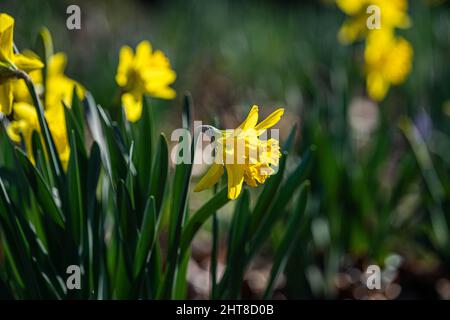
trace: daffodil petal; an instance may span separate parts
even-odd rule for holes
[[[242,189],[242,185],[244,180],[244,169],[242,165],[228,165],[226,166],[228,178],[228,198],[232,200],[236,199],[239,195]]]
[[[17,121],[14,121],[10,122],[6,129],[7,134],[8,136],[13,142],[20,143],[21,139],[20,133],[21,129],[20,123]]]
[[[34,106],[25,102],[16,102],[13,107],[14,111],[14,118],[22,120],[24,120],[29,123],[37,124],[38,122],[37,114],[36,110]]]
[[[339,8],[344,12],[349,15],[354,15],[361,11],[364,6],[367,2],[364,0],[336,0],[336,3]]]
[[[130,93],[126,93],[122,95],[122,102],[123,106],[127,120],[131,122],[135,122],[140,119],[142,111],[142,96],[136,96]]]
[[[207,171],[205,175],[202,178],[197,184],[193,192],[197,192],[202,191],[211,187],[219,181],[224,172],[223,166],[219,164],[214,163]]]
[[[152,47],[149,41],[144,40],[139,43],[136,48],[135,62],[138,69],[145,68],[147,64],[151,59],[152,53]]]
[[[62,76],[64,75],[64,71],[66,67],[67,63],[67,58],[66,54],[62,52],[58,52],[53,55],[49,58],[48,67],[48,75],[49,77]]]
[[[389,82],[384,78],[382,74],[375,72],[371,72],[373,73],[368,74],[367,79],[367,85],[366,83],[368,93],[371,98],[377,101],[381,101],[385,97],[390,86]]]
[[[256,124],[255,131],[256,129],[260,135],[259,131],[263,131],[273,126],[280,121],[281,118],[284,113],[284,108],[279,108],[268,116],[267,118],[262,121],[257,125]]]
[[[258,121],[258,106],[254,105],[250,111],[247,117],[244,121],[237,129],[238,131],[239,129],[244,131],[255,127]]]
[[[13,37],[14,19],[7,14],[0,14],[0,60],[6,60],[8,61],[12,59],[13,53]]]
[[[0,85],[0,112],[8,115],[9,114],[11,113],[12,108],[13,94],[12,89],[11,82],[8,81],[1,84]]]
[[[14,63],[18,69],[28,72],[38,69],[44,68],[44,64],[36,57],[29,55],[30,56],[23,54],[16,54],[13,59]]]
[[[127,84],[128,78],[127,74],[132,65],[134,56],[132,48],[128,46],[124,46],[120,49],[119,58],[119,64],[117,69],[117,73],[115,79],[118,85],[124,88]]]

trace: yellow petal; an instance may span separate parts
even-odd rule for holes
[[[152,91],[148,92],[150,95],[156,98],[165,99],[169,99],[167,100],[174,99],[176,96],[176,91],[173,89],[169,87],[160,87],[162,88],[153,89]]]
[[[40,60],[37,55],[36,55],[30,51],[27,51],[21,54],[15,54],[13,58],[13,61],[17,68],[26,72],[29,72],[35,70],[40,69],[44,67],[44,65]]]
[[[66,54],[62,52],[58,52],[50,57],[48,63],[48,76],[50,77],[59,76],[63,76],[67,63],[67,58]]]
[[[14,19],[7,14],[2,13],[0,16],[0,60],[5,61],[11,62],[13,54],[13,37]]]
[[[258,121],[258,106],[254,105],[250,111],[247,117],[244,121],[237,129],[246,130],[250,129],[255,127]]]
[[[122,87],[124,87],[127,85],[128,77],[128,71],[132,66],[134,55],[133,50],[128,46],[124,46],[120,49],[119,58],[119,62],[115,79],[116,79],[117,84]]]
[[[382,76],[382,74],[375,72],[371,72],[373,73],[368,74],[367,79],[367,85],[366,83],[368,93],[371,98],[377,101],[380,101],[384,99],[390,86],[389,82]]]
[[[18,103],[14,103],[14,119],[19,120],[23,120],[32,125],[36,124],[37,126],[38,122],[37,114],[36,110],[33,105],[29,104],[25,102],[16,102]]]
[[[142,41],[137,45],[136,50],[136,54],[135,58],[136,68],[139,69],[144,68],[148,64],[151,59],[152,49],[152,47],[149,41]]]
[[[131,122],[135,122],[140,119],[142,111],[142,96],[137,94],[136,95],[129,93],[124,93],[122,96],[122,102],[125,113],[127,120]]]
[[[366,3],[366,1],[362,0],[336,0],[337,5],[342,11],[348,15],[354,15],[356,14],[363,9],[363,7]]]
[[[284,109],[283,108],[279,108],[268,116],[268,117],[258,124],[255,128],[255,130],[259,131],[263,131],[273,126],[280,121],[281,118],[284,113]]]
[[[228,165],[226,166],[228,178],[228,198],[232,200],[236,199],[239,195],[242,189],[242,186],[244,178],[244,167],[241,165]]]
[[[194,192],[198,192],[210,188],[219,181],[220,177],[223,175],[224,171],[223,166],[219,164],[213,163],[206,173],[202,178],[197,184],[194,190]]]
[[[346,45],[354,42],[361,39],[367,32],[366,21],[366,15],[362,15],[354,18],[350,18],[346,20],[340,28],[338,32],[338,39],[340,43]]]
[[[14,121],[10,122],[6,129],[7,134],[12,141],[18,143],[20,143],[21,139],[20,133],[21,131],[21,125],[19,121]]]
[[[8,115],[9,114],[11,113],[12,108],[13,94],[12,89],[11,82],[7,81],[1,84],[0,85],[0,112]]]

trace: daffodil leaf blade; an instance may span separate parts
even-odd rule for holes
[[[58,224],[61,228],[65,227],[64,221],[65,219],[60,207],[56,203],[60,201],[55,199],[58,195],[53,195],[50,190],[50,188],[47,184],[42,176],[35,168],[23,151],[17,148],[16,149],[16,154],[19,161],[30,186],[34,193],[38,202],[42,208],[44,212],[48,213],[52,218],[56,224]]]
[[[72,111],[74,118],[76,126],[80,129],[80,132],[84,133],[84,109],[83,111],[84,106],[81,102],[78,93],[77,87],[78,86],[74,85],[72,91],[72,99],[70,109]]]
[[[305,211],[310,188],[310,184],[308,180],[302,184],[300,188],[300,192],[295,209],[291,214],[286,224],[287,228],[280,244],[275,251],[275,255],[273,265],[271,269],[269,280],[265,290],[264,297],[266,299],[270,298],[273,293],[274,286],[279,275],[285,267],[292,252],[295,247],[298,240],[304,237],[309,224],[305,222]]]
[[[150,102],[149,97],[144,96],[141,117],[137,123],[131,123],[134,130],[134,138],[136,142],[136,151],[134,157],[134,161],[136,164],[138,185],[142,199],[147,199],[149,192],[150,185],[153,181],[152,166],[152,160],[154,159],[155,139],[155,126],[153,114],[154,110],[152,105]],[[145,206],[145,201],[140,206]]]
[[[312,161],[313,148],[310,148],[305,154],[302,160],[281,186],[272,204],[262,220],[254,231],[250,245],[249,254],[254,255],[270,234],[270,232],[277,219],[285,212],[287,205],[292,198],[296,190],[300,185],[300,184],[305,178],[309,171]]]
[[[144,211],[142,223],[139,232],[135,255],[134,260],[134,265],[133,278],[136,279],[141,272],[150,254],[150,252],[155,240],[156,231],[156,227],[157,223],[155,199],[153,196],[150,196],[148,200]]]
[[[187,209],[187,202],[190,180],[192,169],[192,164],[194,157],[194,143],[192,139],[193,130],[192,129],[192,118],[191,120],[193,105],[192,100],[189,94],[185,94],[182,118],[183,127],[185,130],[180,138],[189,146],[182,151],[189,152],[189,159],[188,163],[182,160],[176,167],[172,187],[172,198],[169,221],[169,246],[167,258],[168,264],[167,269],[161,289],[158,295],[161,298],[169,298],[172,293],[175,273],[177,266],[179,254],[178,253],[180,242],[182,235],[182,226],[184,222]]]
[[[227,272],[229,276],[228,279],[228,284],[226,284],[227,290],[227,294],[226,298],[233,299],[239,298],[240,294],[241,284],[243,279],[245,266],[247,261],[246,260],[247,241],[249,236],[250,210],[249,208],[250,198],[248,189],[244,189],[235,208],[228,239],[229,241],[227,259]]]
[[[68,166],[66,196],[67,198],[66,207],[69,213],[69,219],[67,219],[68,225],[72,233],[75,246],[80,246],[83,241],[85,220],[83,204],[84,202],[84,197],[81,182],[81,175],[77,144],[75,136],[75,131],[71,130],[69,137],[69,142],[71,150]]]
[[[200,208],[194,213],[184,227],[181,239],[180,246],[180,255],[185,254],[189,246],[195,235],[208,218],[212,216],[215,212],[221,208],[230,201],[228,198],[228,193],[227,186],[217,193]]]
[[[153,165],[151,181],[150,187],[149,194],[155,197],[156,212],[159,213],[161,209],[167,189],[168,169],[169,165],[168,152],[168,147],[167,140],[164,134],[161,134],[160,137],[155,159]]]
[[[297,132],[297,124],[294,124],[288,136],[283,145],[282,149],[284,152],[288,152],[291,150],[294,143]]]

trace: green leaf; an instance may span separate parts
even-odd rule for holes
[[[309,149],[306,153],[303,159],[292,173],[288,177],[285,183],[280,188],[275,197],[275,199],[268,211],[253,234],[253,236],[250,245],[249,253],[252,255],[256,253],[258,249],[264,242],[270,234],[270,230],[273,226],[275,222],[281,215],[285,209],[287,204],[300,184],[305,178],[309,170],[312,160],[312,155],[313,149]]]
[[[190,252],[181,258],[181,262],[179,267],[176,272],[176,275],[174,289],[171,299],[175,300],[179,300],[186,299],[187,297],[188,282],[187,278],[187,274],[190,258]]]
[[[169,247],[167,257],[167,267],[164,279],[164,282],[158,295],[158,297],[167,299],[171,297],[172,288],[173,284],[179,256],[178,254],[182,228],[184,221],[187,205],[187,201],[192,165],[194,157],[193,153],[195,149],[194,146],[194,137],[188,151],[190,156],[190,162],[186,163],[182,162],[176,166],[174,178],[172,186],[172,204],[170,214]],[[191,124],[192,104],[190,96],[186,94],[184,101],[184,106],[182,118],[184,128],[192,132]],[[190,141],[189,137],[187,133],[184,133],[183,137],[183,141]]]
[[[135,280],[141,272],[151,252],[151,249],[156,239],[156,234],[157,220],[156,215],[155,200],[152,195],[148,200],[145,209],[143,217],[142,225],[139,232],[138,239],[134,261],[134,269],[133,276]]]
[[[80,170],[78,157],[77,153],[78,149],[74,130],[72,130],[69,136],[69,140],[71,152],[68,166],[67,179],[67,189],[68,209],[70,213],[70,219],[68,219],[68,224],[71,231],[76,246],[81,246],[84,238],[84,219],[85,219],[83,207],[84,200],[84,196],[82,191]]]
[[[246,253],[246,244],[249,234],[250,211],[249,210],[249,193],[247,189],[244,189],[236,205],[228,240],[227,268],[229,277],[224,280],[228,280],[227,293],[226,298],[232,298],[236,299],[240,297],[241,286],[245,269],[246,263],[245,257]]]
[[[274,253],[276,253],[271,271],[270,277],[263,297],[266,299],[270,298],[273,293],[274,286],[278,275],[282,272],[286,265],[291,253],[295,247],[298,239],[304,234],[308,225],[305,223],[301,224],[305,212],[307,200],[309,192],[309,181],[305,181],[301,186],[300,193],[296,207],[286,224],[287,228],[286,232],[279,246]]]
[[[156,212],[159,213],[161,209],[165,194],[167,191],[167,187],[168,167],[169,163],[168,156],[168,148],[167,141],[163,133],[160,136],[159,143],[152,171],[153,173],[151,180],[150,190],[149,194],[154,196],[155,200]]]
[[[104,257],[104,250],[102,245],[103,241],[103,234],[100,222],[100,215],[96,213],[98,209],[96,193],[98,183],[101,169],[101,161],[100,150],[98,145],[95,141],[91,148],[90,156],[87,167],[87,175],[85,187],[85,194],[87,215],[86,238],[84,251],[86,255],[89,279],[89,293],[93,292],[96,288],[96,284],[100,281],[99,273],[101,269],[99,265]]]
[[[16,149],[16,154],[19,161],[30,186],[34,193],[39,204],[42,208],[45,213],[50,215],[56,224],[57,223],[61,228],[65,228],[65,219],[63,214],[60,208],[57,204],[60,200],[55,198],[51,192],[49,187],[45,182],[42,176],[34,167],[23,151],[17,148]]]
[[[155,127],[152,107],[148,97],[144,95],[143,102],[141,119],[133,126],[135,130],[136,151],[134,156],[137,172],[137,177],[140,193],[144,200],[148,198],[150,184],[154,181],[154,174],[152,174],[152,160],[154,154],[155,144],[155,140],[154,127]],[[156,174],[159,172],[153,172]],[[145,205],[144,201],[143,205]]]
[[[30,296],[40,297],[40,291],[39,286],[36,280],[34,271],[29,254],[29,247],[14,217],[16,211],[6,190],[2,179],[0,179],[0,217],[3,218],[1,222],[2,231],[6,233],[10,240],[8,243],[11,247],[9,251],[10,255],[16,257],[13,259],[17,270],[24,282],[25,288],[30,292]]]
[[[78,122],[79,121],[76,117],[73,110],[69,108],[63,103],[64,107],[66,125],[67,135],[69,138],[72,133],[73,130],[77,148],[83,157],[87,158],[87,151],[85,145],[84,132],[84,128],[83,124]]]
[[[190,245],[195,235],[202,225],[218,210],[222,207],[229,202],[227,194],[227,187],[225,187],[193,214],[183,229],[183,231],[180,243],[180,256],[183,257]]]
[[[292,128],[288,136],[288,137],[283,145],[282,150],[285,152],[289,152],[291,149],[293,145],[297,131],[297,124],[295,124]]]

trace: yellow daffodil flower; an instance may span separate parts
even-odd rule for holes
[[[13,98],[12,85],[11,80],[18,77],[21,72],[29,72],[43,67],[43,63],[34,55],[30,54],[26,54],[14,53],[13,35],[14,25],[14,19],[9,15],[2,13],[0,16],[0,112],[7,114],[11,113]]]
[[[401,37],[397,37],[391,32],[387,32],[380,30],[377,32],[372,32],[368,35],[364,54],[366,65],[367,81],[366,85],[368,94],[372,99],[379,101],[385,97],[391,85],[397,85],[404,82],[410,72],[412,67],[413,51],[412,47],[408,41]]]
[[[33,131],[40,132],[40,128],[36,110],[34,106],[25,102],[16,102],[13,107],[14,112],[13,116],[13,120],[7,128],[7,133],[11,140],[18,143],[21,143],[21,136],[23,136],[27,153],[33,163],[34,159],[32,151],[32,135]],[[69,160],[70,150],[67,138],[66,128],[64,118],[64,111],[61,107],[57,109],[50,109],[45,111],[45,116],[56,147],[62,164],[66,169]]]
[[[40,95],[45,102],[44,107],[45,115],[61,161],[64,168],[67,168],[70,153],[70,149],[67,135],[63,102],[70,108],[74,89],[76,87],[76,92],[80,99],[84,98],[85,90],[81,85],[64,74],[67,61],[67,56],[63,53],[56,53],[49,58],[47,67],[46,82],[44,86],[42,71],[38,70],[31,72],[30,75]],[[24,138],[27,152],[32,160],[31,138],[33,130],[40,131],[37,115],[27,88],[23,80],[19,79],[14,81],[13,86],[14,97],[13,112],[13,119],[7,129],[8,134],[11,139],[16,142],[20,142],[20,133]]]
[[[338,36],[341,43],[346,44],[365,38],[365,49],[364,54],[366,78],[366,86],[368,95],[373,99],[377,101],[384,99],[391,85],[397,85],[403,83],[412,69],[413,49],[409,42],[405,39],[395,35],[395,28],[406,28],[410,26],[411,22],[407,13],[408,5],[408,0],[336,0],[338,7],[350,17],[344,23],[339,31]],[[369,16],[367,9],[370,5],[374,5],[378,7],[381,15],[380,20],[381,25],[379,29],[369,29],[367,26],[367,20]]]
[[[150,42],[146,41],[142,41],[137,45],[135,54],[130,46],[123,46],[120,51],[119,62],[115,79],[117,83],[123,91],[121,99],[125,112],[126,117],[129,121],[134,122],[140,119],[142,110],[142,97],[144,93],[154,97],[164,99],[173,99],[176,95],[175,91],[168,86],[176,80],[176,74],[171,68],[168,58],[159,50],[153,51]]]
[[[367,8],[371,5],[375,5],[380,9],[381,17],[381,29],[408,28],[411,24],[410,19],[407,13],[408,7],[408,0],[335,0],[338,6],[349,18],[347,19],[339,30],[338,37],[341,43],[346,44],[352,43],[363,38],[370,31],[367,27],[367,20],[370,13],[367,12]]]
[[[275,125],[280,119],[284,112],[282,108],[278,109],[258,124],[258,106],[253,106],[247,118],[237,129],[220,131],[217,141],[216,155],[214,163],[209,169],[196,186],[194,191],[198,192],[211,187],[218,182],[226,168],[228,179],[228,199],[235,199],[239,196],[244,180],[250,187],[257,187],[258,184],[263,184],[268,177],[274,173],[272,166],[278,166],[279,160],[281,156],[279,141],[273,138],[266,140],[261,140],[260,137],[267,129]]]
[[[29,74],[36,88],[39,95],[44,99],[45,103],[44,108],[56,105],[62,107],[61,100],[70,108],[74,88],[76,88],[77,95],[80,99],[84,99],[85,91],[84,87],[64,74],[67,62],[67,57],[65,53],[59,52],[51,56],[48,60],[46,79],[46,82],[44,86],[43,79],[42,70],[33,71]],[[31,97],[26,86],[25,82],[19,79],[13,82],[14,101],[18,101],[32,103]]]

